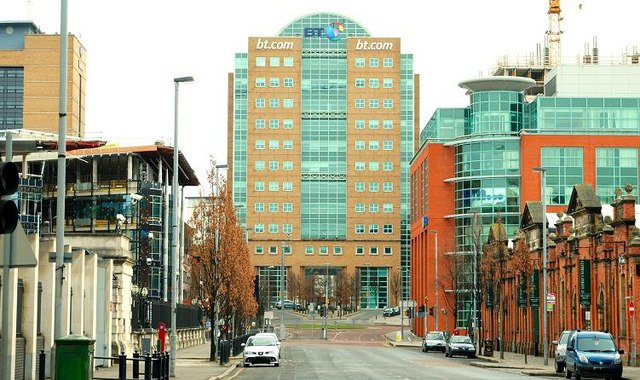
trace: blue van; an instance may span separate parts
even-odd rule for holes
[[[621,354],[624,354],[624,350],[618,350],[617,346],[614,339],[611,334],[607,332],[587,331],[577,331],[571,335],[567,344],[565,361],[566,363],[566,378],[569,379],[574,375],[578,380],[583,376],[610,379],[621,379],[623,370]]]

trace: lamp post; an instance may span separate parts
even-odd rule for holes
[[[324,324],[323,337],[326,341],[328,339],[327,332],[327,327],[328,329],[327,323],[329,304],[329,295],[328,291],[329,277],[329,267],[330,263],[325,263],[326,268],[325,281],[325,298],[324,319]]]
[[[428,313],[427,309],[428,303],[428,296],[425,296],[424,299],[424,334],[422,335],[426,336],[428,329],[427,331],[428,326],[427,323]]]
[[[435,270],[434,283],[435,297],[434,301],[435,313],[434,311],[435,319],[435,330],[439,332],[438,313],[438,295],[439,291],[438,280],[438,230],[432,230],[428,233],[434,234],[435,240],[434,239],[435,255]]]
[[[400,304],[401,324],[401,339],[404,339],[404,305],[402,296],[403,292],[403,276],[404,272],[402,266],[400,266],[399,268],[398,266],[400,273]]]
[[[534,167],[533,170],[539,172],[541,175],[541,194],[542,216],[542,228],[543,270],[543,339],[544,361],[544,365],[548,366],[548,348],[547,325],[547,250],[546,237],[547,231],[546,208],[546,196],[545,192],[546,184],[546,168],[542,167]]]
[[[178,162],[179,157],[178,134],[178,109],[179,87],[180,83],[192,82],[195,78],[190,77],[182,77],[174,78],[175,93],[174,102],[174,148],[173,161],[172,196],[173,207],[172,218],[172,266],[173,270],[171,282],[172,286],[171,291],[172,298],[171,303],[171,326],[170,373],[172,377],[175,377],[176,356],[177,350],[176,334],[177,292],[177,276],[179,272],[178,266],[178,220],[177,216],[178,212],[177,206],[178,202],[178,179],[179,175]]]
[[[366,308],[369,308],[370,302],[370,263],[364,263],[365,268],[366,266],[367,276],[367,282],[366,301]]]
[[[285,289],[285,278],[284,255],[284,246],[281,253],[281,258],[280,289],[280,295],[281,309],[280,340],[284,340],[286,335],[285,328],[285,306],[284,302],[285,292],[284,287]]]

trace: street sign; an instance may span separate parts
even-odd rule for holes
[[[401,307],[405,308],[412,307],[416,307],[416,301],[414,300],[402,300],[401,303]]]
[[[38,263],[38,260],[34,251],[29,238],[26,234],[20,222],[18,223],[11,240],[11,251],[10,262],[9,264],[11,268],[26,267],[36,267]],[[4,243],[5,235],[0,235],[0,250],[3,254],[0,257],[0,267],[4,266]]]
[[[552,304],[556,304],[556,294],[554,293],[548,293],[547,296],[547,303]]]
[[[629,313],[630,317],[633,317],[634,315],[635,310],[634,303],[633,301],[630,301],[628,311],[629,309]]]
[[[273,311],[265,311],[264,314],[264,318],[267,319],[272,319],[274,318],[274,314]]]

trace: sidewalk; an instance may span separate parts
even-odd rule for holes
[[[232,357],[229,363],[221,367],[219,361],[211,362],[208,360],[210,347],[210,342],[204,344],[177,350],[176,369],[176,376],[171,378],[177,380],[212,380],[223,379],[227,376],[234,370],[241,359]],[[98,368],[93,372],[94,379],[118,379],[118,366],[115,362],[112,367],[106,368]],[[127,369],[127,378],[132,378],[132,365],[128,362]],[[143,370],[142,364],[140,369]],[[140,378],[144,378],[141,374]]]
[[[500,359],[500,351],[494,351],[493,357],[489,357],[478,355],[478,359],[472,361],[470,365],[478,367],[489,368],[514,369],[519,369],[524,374],[531,376],[546,376],[553,377],[562,375],[555,373],[554,364],[554,358],[548,358],[548,366],[544,366],[544,358],[540,356],[527,355],[527,365],[524,360],[524,355],[505,351],[504,354],[504,359]],[[421,350],[422,339],[411,334],[405,331],[404,339],[398,340],[401,331],[386,333],[385,337],[390,345],[397,347],[414,347]],[[623,379],[632,380],[640,380],[640,367],[633,367],[627,366],[625,360],[623,371]]]

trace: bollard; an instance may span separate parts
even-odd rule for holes
[[[139,379],[139,362],[140,356],[138,352],[136,351],[134,351],[133,356],[133,364],[132,368],[133,374],[133,379]]]
[[[166,372],[166,367],[167,361],[168,363],[167,357],[165,352],[161,352],[160,355],[161,361],[161,365],[160,363],[161,371],[160,369],[161,374],[160,376],[162,380],[168,380],[167,371]]]
[[[41,349],[39,355],[39,375],[38,379],[40,380],[44,380],[45,378],[45,372],[46,360],[45,351]]]
[[[152,377],[155,378],[159,378],[160,376],[160,363],[159,354],[160,353],[156,352],[152,355]]]
[[[170,374],[170,354],[169,352],[165,352],[165,378],[168,380],[169,380]]]
[[[152,378],[152,358],[150,354],[146,353],[144,360],[145,360],[145,366],[144,379],[147,380],[151,380]]]
[[[123,351],[119,356],[119,362],[118,369],[119,367],[118,373],[119,371],[118,379],[121,380],[126,380],[126,360],[127,356]]]

